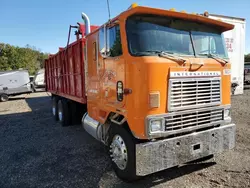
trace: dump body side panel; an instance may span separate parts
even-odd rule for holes
[[[49,57],[45,62],[45,70],[46,90],[53,94],[61,96],[81,103],[86,103],[85,87],[84,74],[84,60],[83,47],[85,43],[85,39],[82,38],[69,45],[68,48],[61,49],[58,53]]]

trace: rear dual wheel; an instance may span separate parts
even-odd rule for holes
[[[55,120],[61,122],[62,127],[63,126],[67,126],[71,124],[71,117],[72,117],[69,111],[69,102],[65,99],[55,96],[53,96],[52,99],[52,114]]]
[[[58,119],[62,126],[69,126],[71,123],[71,114],[69,110],[69,104],[67,100],[65,99],[60,99],[58,102]]]
[[[58,115],[58,99],[59,101],[58,97],[54,96],[52,98],[52,114],[55,120],[58,121],[59,120]]]

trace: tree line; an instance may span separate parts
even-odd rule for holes
[[[25,47],[21,47],[15,46],[8,44],[0,43],[0,70],[2,71],[13,70],[24,69],[28,70],[30,75],[35,75],[36,71],[44,67],[44,61],[48,56],[48,54],[46,53],[41,52],[40,50],[33,46],[27,45]]]
[[[8,44],[0,43],[0,71],[13,70],[24,69],[28,70],[30,75],[35,75],[36,71],[44,67],[44,61],[48,56],[48,54],[46,53],[41,52],[40,50],[33,46],[27,45],[25,47],[21,47],[15,46]],[[250,54],[246,54],[248,55],[245,55],[245,62],[250,62]]]

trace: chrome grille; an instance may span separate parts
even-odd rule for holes
[[[209,127],[211,125],[216,125],[222,122],[223,120],[223,109],[209,109],[211,110],[193,111],[180,114],[176,114],[171,116],[165,117],[165,131],[173,131],[177,132],[179,131],[183,132],[201,128]]]
[[[170,79],[169,84],[169,91],[168,110],[171,111],[187,109],[207,106],[218,105],[221,103],[221,85],[220,78],[212,78],[200,79],[196,78],[198,79],[187,79],[183,80],[179,79]]]

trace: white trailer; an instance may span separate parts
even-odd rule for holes
[[[4,102],[8,100],[9,96],[13,96],[26,93],[30,93],[31,91],[29,76],[29,74],[27,70],[17,70],[15,71],[0,71],[0,101]]]
[[[246,22],[244,18],[239,18],[227,16],[212,14],[208,16],[213,19],[219,20],[235,25],[235,29],[225,32],[224,31],[224,36],[229,57],[232,64],[231,67],[231,81],[233,89],[233,94],[235,95],[239,94],[243,94],[244,88],[244,64],[245,44]]]
[[[44,75],[45,71],[44,69],[39,69],[41,70],[37,71],[36,75],[35,75],[31,86],[34,92],[40,90],[45,90],[45,79]]]

